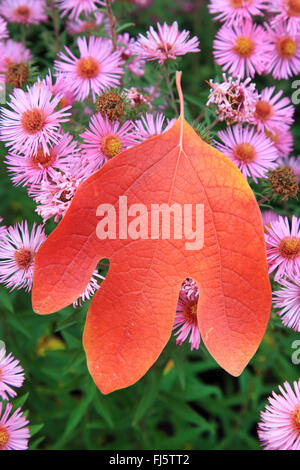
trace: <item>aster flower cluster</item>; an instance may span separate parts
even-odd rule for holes
[[[219,132],[218,136],[221,141],[216,143],[217,148],[234,161],[247,179],[251,177],[257,183],[259,178],[267,177],[269,171],[279,166],[280,158],[286,159],[285,165],[288,165],[288,158],[293,146],[293,139],[290,127],[293,123],[294,108],[289,99],[273,86],[257,91],[255,85],[251,80],[256,74],[272,74],[275,79],[287,78],[298,74],[300,69],[299,52],[299,41],[300,25],[293,2],[280,2],[286,5],[291,3],[290,7],[285,9],[286,15],[278,14],[280,8],[271,7],[271,2],[263,0],[255,1],[228,1],[210,0],[209,11],[223,24],[217,34],[213,46],[216,63],[222,66],[223,70],[228,72],[229,78],[223,73],[223,82],[219,83],[210,80],[209,84],[211,89],[207,105],[215,107],[220,121],[225,120],[228,125],[236,124],[239,126]],[[254,18],[263,16],[268,11],[269,23],[255,24]],[[291,21],[295,27],[290,27]]]
[[[152,44],[150,55],[148,40],[132,38],[126,31],[111,38],[92,34],[100,30],[110,37],[110,20],[105,11],[98,11],[99,6],[106,6],[106,2],[86,0],[55,0],[54,5],[66,20],[67,31],[73,35],[86,34],[76,38],[77,52],[66,47],[59,51],[54,62],[54,74],[50,69],[46,77],[38,77],[32,85],[26,85],[26,80],[17,80],[21,75],[21,67],[30,66],[34,60],[31,53],[24,45],[9,38],[6,22],[1,19],[0,66],[0,80],[10,84],[13,89],[0,117],[0,136],[7,150],[4,161],[13,185],[24,186],[36,205],[36,213],[42,220],[41,224],[34,223],[31,228],[26,220],[9,227],[1,226],[0,263],[0,282],[9,289],[24,289],[28,292],[32,289],[34,261],[36,254],[46,238],[46,224],[51,219],[57,224],[65,214],[81,183],[99,169],[110,159],[127,149],[150,137],[167,131],[175,121],[168,120],[161,111],[143,114],[143,110],[152,111],[151,101],[159,96],[159,88],[147,91],[133,87],[120,89],[125,72],[137,77],[143,76],[146,62],[156,60],[161,63],[167,60],[173,60],[189,52],[197,52],[199,41],[195,38],[189,39],[189,31],[180,32],[177,22],[170,26],[157,24],[158,34],[151,28],[147,36]],[[44,1],[28,2],[12,0],[0,3],[0,11],[9,23],[18,22],[26,26],[46,21]],[[90,298],[100,286],[102,277],[96,269],[89,284],[74,306]],[[90,121],[78,133],[77,124],[82,103],[84,120],[90,115]]]
[[[216,148],[232,160],[251,184],[268,183],[268,192],[261,200],[261,204],[273,197],[280,203],[291,198],[296,198],[299,190],[300,158],[291,155],[293,148],[293,140],[291,128],[294,122],[295,108],[289,99],[275,86],[270,86],[258,91],[253,80],[255,75],[272,75],[274,80],[287,79],[300,73],[300,16],[299,3],[292,0],[277,0],[273,2],[262,0],[223,1],[211,0],[208,8],[215,18],[223,23],[214,40],[213,51],[216,63],[223,68],[223,81],[209,80],[210,91],[207,106],[215,111],[216,119],[212,125],[225,120],[226,129],[217,131]],[[284,326],[300,333],[300,219],[293,214],[289,217],[280,215],[271,210],[266,210],[262,212],[265,235],[268,268],[273,287],[273,306],[280,317]],[[261,416],[262,420],[258,427],[258,434],[263,446],[267,449],[287,449],[300,450],[300,406],[299,383],[294,382],[294,391],[286,381],[280,395],[274,393]],[[254,19],[267,13],[268,20],[256,24]]]
[[[234,76],[243,78],[247,76],[254,77],[255,74],[272,73],[275,79],[286,79],[291,76],[299,74],[300,68],[300,16],[299,3],[294,0],[277,0],[273,2],[266,0],[211,0],[209,6],[210,13],[214,15],[215,20],[220,20],[223,24],[217,33],[213,46],[214,56],[217,64],[221,66],[223,70]],[[253,19],[264,14],[268,12],[269,23],[256,24]]]
[[[274,86],[268,87],[258,92],[250,79],[256,74],[272,74],[274,79],[285,79],[299,73],[299,38],[300,26],[296,3],[287,1],[281,2],[255,1],[220,2],[216,0],[211,0],[208,10],[224,23],[214,40],[214,53],[216,62],[231,74],[228,79],[224,74],[222,83],[209,82],[211,90],[207,106],[215,106],[219,121],[225,120],[228,128],[218,132],[218,139],[215,143],[216,147],[232,160],[238,167],[246,178],[258,183],[262,179],[268,179],[272,190],[284,200],[290,197],[296,197],[298,192],[299,164],[297,158],[289,156],[293,147],[291,128],[295,109],[288,98]],[[269,270],[275,281],[281,283],[282,290],[274,292],[274,304],[280,311],[284,325],[291,326],[299,332],[300,306],[296,292],[299,281],[299,238],[298,219],[293,216],[291,229],[286,218],[275,215],[265,225]],[[264,11],[268,11],[270,21],[262,26],[254,23],[252,18],[264,15]]]
[[[274,392],[269,399],[264,411],[261,412],[261,421],[258,425],[258,436],[266,450],[300,450],[300,377],[298,381],[294,381],[293,387],[286,381],[283,386],[279,386],[280,394]]]
[[[0,347],[0,451],[5,450],[26,450],[28,447],[28,441],[30,437],[30,432],[28,426],[29,422],[25,417],[20,408],[13,410],[13,404],[9,402],[10,399],[16,397],[17,393],[14,389],[22,387],[25,378],[23,369],[19,363],[19,361],[14,358],[11,353],[7,354],[4,347]]]

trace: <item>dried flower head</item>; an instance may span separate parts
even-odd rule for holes
[[[16,88],[21,88],[28,83],[28,80],[30,76],[29,67],[27,63],[17,63],[11,62],[8,66],[5,76],[6,80],[6,82]]]
[[[271,169],[268,175],[268,180],[271,186],[272,192],[282,200],[287,200],[290,198],[297,198],[297,194],[299,189],[298,180],[296,175],[293,169],[287,166],[283,166],[272,170]]]
[[[104,118],[106,115],[109,121],[115,121],[120,120],[124,112],[125,105],[124,98],[116,91],[110,91],[99,96],[96,101],[96,109]]]

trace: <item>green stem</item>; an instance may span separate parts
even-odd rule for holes
[[[21,40],[22,44],[26,47],[26,28],[25,24],[21,24]]]
[[[176,116],[179,116],[178,109],[175,98],[172,88],[172,87],[168,70],[167,71],[167,67],[164,66],[165,75],[166,81],[171,99],[172,103]]]

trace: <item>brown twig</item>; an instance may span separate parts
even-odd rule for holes
[[[205,114],[205,110],[203,110],[197,117],[195,120],[195,122],[199,122],[204,116]]]
[[[160,74],[156,81],[152,94],[153,99],[155,99],[155,96],[157,92],[159,86],[163,76],[161,75],[163,74]]]
[[[113,48],[114,52],[117,48],[116,35],[116,19],[114,15],[113,14],[111,6],[111,0],[106,0],[107,10],[107,12],[110,24],[111,33],[111,37],[113,45]]]
[[[53,27],[55,35],[57,51],[59,51],[60,47],[60,42],[59,31],[57,21],[55,6],[53,0],[50,0],[50,4],[52,16]]]
[[[261,198],[258,202],[258,205],[261,205],[269,199],[269,195],[264,196],[262,199]]]
[[[206,132],[211,130],[219,121],[219,117],[217,117],[205,130]]]

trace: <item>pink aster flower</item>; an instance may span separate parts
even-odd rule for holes
[[[0,349],[0,396],[2,400],[9,400],[9,397],[14,397],[17,395],[16,391],[11,388],[11,386],[18,388],[22,386],[24,379],[24,372],[23,368],[19,365],[19,361],[14,358],[11,353],[6,356],[6,352],[4,348]]]
[[[0,402],[0,450],[26,450],[28,447],[28,440],[30,437],[30,432],[28,426],[29,422],[23,415],[20,408],[19,408],[11,414],[12,410],[12,404],[7,403],[4,410],[3,407],[3,403]]]
[[[235,77],[239,76],[243,78],[246,76],[253,77],[255,73],[262,74],[265,68],[265,56],[267,48],[267,38],[266,33],[262,26],[253,24],[251,20],[246,20],[240,23],[228,24],[224,24],[218,32],[213,43],[213,53],[217,64],[221,66],[223,71],[229,71],[227,72]]]
[[[99,274],[97,270],[95,270],[89,283],[87,287],[80,297],[80,298],[76,300],[73,304],[73,307],[76,308],[80,305],[87,300],[90,300],[98,289],[100,288],[99,279],[104,280],[105,278],[101,275]]]
[[[140,7],[141,8],[145,8],[151,5],[152,4],[152,0],[133,0],[136,6]]]
[[[105,161],[117,155],[127,148],[131,147],[137,143],[132,121],[126,121],[122,124],[117,121],[111,122],[105,117],[104,119],[101,114],[97,113],[91,117],[89,128],[81,136],[84,142],[82,148],[85,156],[89,162],[94,172],[99,169]]]
[[[36,24],[47,21],[48,17],[45,13],[46,5],[45,0],[5,0],[1,2],[0,9],[0,14],[6,18],[8,22],[20,23],[25,25]]]
[[[57,7],[60,9],[62,17],[69,13],[71,19],[75,18],[77,19],[82,13],[87,16],[99,8],[99,5],[105,6],[105,2],[97,0],[56,0]]]
[[[300,4],[299,0],[269,0],[268,3],[269,10],[272,12],[277,13],[273,18],[273,24],[281,23],[287,21],[288,30],[292,33],[300,32]]]
[[[65,46],[68,56],[60,51],[59,56],[60,60],[55,60],[55,68],[58,72],[63,74],[68,81],[75,94],[76,98],[80,101],[84,101],[88,96],[91,90],[94,101],[96,96],[102,92],[106,88],[119,86],[120,76],[124,73],[119,51],[113,51],[112,41],[110,39],[91,36],[87,43],[87,39],[79,37],[77,42],[80,53],[80,58],[75,57],[71,51]]]
[[[135,39],[130,37],[129,33],[124,33],[117,36],[117,41],[118,45],[117,50],[120,52],[122,60],[126,62],[131,59],[127,66],[128,70],[136,76],[140,76],[144,75],[145,60],[142,59],[138,56],[134,57],[136,53],[135,48],[136,43]]]
[[[287,79],[292,76],[300,74],[300,31],[294,34],[289,32],[285,23],[277,23],[272,29],[269,25],[265,25],[268,35],[268,40],[270,45],[270,49],[268,53],[268,59],[266,69],[267,74],[271,73],[275,79]]]
[[[281,289],[273,292],[273,306],[281,311],[277,312],[282,318],[283,325],[300,333],[300,278],[295,277],[291,280],[285,279],[280,279],[280,285]]]
[[[284,387],[279,386],[280,394],[277,394],[273,391],[271,396],[268,399],[269,404],[265,405],[265,410],[261,412],[261,421],[258,425],[258,436],[265,450],[300,450],[300,379],[298,382],[294,381],[294,390],[288,382],[284,382]]]
[[[6,230],[7,230],[6,226],[0,225],[0,244],[1,242],[1,241],[5,235],[6,234]],[[0,224],[2,224],[3,220],[2,216],[1,218],[0,216]]]
[[[270,223],[270,222],[277,221],[280,219],[280,215],[271,210],[265,210],[263,212],[262,210],[262,215],[263,223],[265,228],[266,234]]]
[[[276,282],[283,278],[296,276],[300,276],[300,221],[296,216],[292,216],[291,228],[287,217],[282,217],[277,221],[273,221],[269,223],[268,231],[265,236],[269,269],[270,274],[277,270],[275,274],[274,279]]]
[[[200,332],[197,319],[197,306],[199,294],[198,288],[195,282],[191,279],[187,278],[182,284],[180,291],[173,328],[174,330],[180,327],[178,331],[174,334],[177,336],[176,343],[181,346],[190,334],[189,342],[191,345],[191,350],[195,349],[199,349],[200,341],[201,341]]]
[[[265,133],[268,138],[272,141],[277,149],[278,153],[280,157],[285,158],[290,154],[293,148],[294,142],[293,136],[291,131],[288,126],[284,126],[276,128],[278,129],[273,128],[271,133],[269,130],[265,129]]]
[[[28,86],[28,93],[20,89],[15,89],[9,105],[11,109],[3,108],[0,120],[0,134],[7,147],[11,146],[13,152],[22,153],[26,156],[37,153],[39,147],[42,147],[44,154],[49,154],[49,147],[53,143],[58,143],[60,132],[60,124],[67,121],[70,114],[65,111],[70,107],[66,107],[61,110],[55,110],[61,99],[59,95],[53,97],[50,91],[39,83],[35,83],[30,89]]]
[[[62,173],[59,171],[55,171],[51,174],[51,178],[47,180],[43,180],[40,184],[31,186],[28,192],[30,197],[34,199],[37,204],[36,213],[42,217],[44,223],[49,219],[53,217],[55,222],[57,222],[64,216],[72,201],[77,189],[82,182],[92,174],[92,171],[85,161],[77,159],[67,172]]]
[[[72,20],[68,20],[66,24],[66,28],[69,34],[82,34],[80,33],[92,34],[99,31],[99,27],[103,25],[105,33],[109,34],[110,28],[109,21],[107,15],[103,12],[96,12],[92,17],[84,19],[78,18]]]
[[[250,118],[254,116],[256,102],[258,101],[258,94],[255,83],[251,83],[251,79],[249,77],[243,82],[239,76],[236,80],[231,77],[227,78],[225,74],[223,74],[223,83],[214,83],[211,79],[209,83],[211,88],[209,98],[207,102],[207,106],[212,104],[216,107],[216,111],[219,116],[219,121],[225,120],[229,125],[235,122],[239,123],[248,122]]]
[[[228,22],[239,21],[246,18],[251,20],[251,15],[256,16],[261,16],[264,14],[263,11],[266,7],[266,0],[210,0],[210,4],[208,6],[210,14],[214,14],[218,15],[213,19]]]
[[[262,130],[266,129],[272,132],[275,130],[289,126],[294,122],[293,116],[294,112],[294,107],[291,103],[289,98],[285,97],[281,99],[282,94],[282,90],[278,91],[273,97],[275,90],[275,86],[262,90],[260,98],[256,104],[256,108],[253,119],[250,121],[258,127],[258,130]]]
[[[31,290],[32,284],[34,258],[38,250],[46,238],[43,228],[34,224],[31,233],[29,231],[27,221],[26,221],[7,228],[6,236],[2,241],[0,247],[0,282],[4,284],[7,288],[11,288],[11,290],[24,288],[27,292]]]
[[[192,52],[199,52],[199,41],[197,37],[189,38],[189,31],[183,30],[181,33],[178,29],[178,24],[176,21],[170,26],[165,23],[161,25],[157,22],[157,33],[151,25],[146,37],[139,33],[135,48],[136,53],[139,57],[149,61],[158,60],[158,64],[163,64],[166,60],[171,59],[175,60],[179,56]]]
[[[59,95],[60,97],[59,107],[62,108],[72,105],[75,100],[75,95],[70,86],[68,79],[66,79],[64,75],[60,74],[55,77],[55,82],[50,71],[42,82],[49,90],[53,96]]]
[[[4,19],[0,17],[0,40],[2,40],[8,37],[8,33],[6,20],[5,22]]]
[[[11,40],[13,39],[8,39],[8,40],[0,42],[0,73],[1,81],[6,81],[5,76],[6,72],[8,71],[11,66],[15,66],[16,64],[27,63],[27,64],[32,62],[32,56],[30,50],[25,47],[22,43]]]
[[[219,131],[218,136],[223,143],[216,142],[216,148],[222,152],[234,162],[246,178],[246,179],[251,176],[256,183],[258,178],[264,178],[267,172],[271,169],[277,167],[276,160],[278,157],[278,153],[273,143],[262,133],[258,134],[254,127],[248,127],[243,128],[237,125],[224,131]]]
[[[146,113],[145,116],[141,116],[141,119],[136,121],[134,125],[135,125],[135,129],[136,137],[138,141],[143,141],[153,136],[161,134],[171,128],[174,124],[176,120],[175,118],[170,121],[166,119],[162,112],[154,116],[152,114]]]
[[[52,174],[55,173],[55,169],[63,172],[67,171],[73,163],[75,159],[80,157],[80,150],[70,134],[61,133],[58,143],[49,148],[48,154],[44,154],[42,147],[38,148],[37,152],[26,157],[19,154],[7,154],[5,161],[12,180],[15,185],[24,185],[22,186],[35,185],[41,183],[41,181],[51,179]]]

